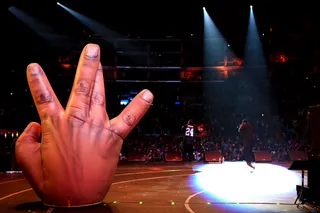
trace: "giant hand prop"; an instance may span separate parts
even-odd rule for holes
[[[111,185],[116,169],[123,140],[130,132],[144,115],[153,101],[153,94],[147,90],[140,92],[118,116],[109,121],[106,110],[104,82],[102,68],[100,62],[100,47],[94,44],[88,44],[84,49],[80,58],[73,86],[66,109],[62,107],[53,90],[42,68],[37,64],[30,64],[27,69],[27,77],[30,90],[41,120],[41,125],[34,122],[30,123],[16,142],[16,157],[23,170],[26,177],[36,193],[46,205],[57,207],[73,207],[93,205],[102,202]],[[41,143],[38,142],[41,133],[42,137]]]

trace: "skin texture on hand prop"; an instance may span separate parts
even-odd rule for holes
[[[149,108],[153,100],[153,94],[147,90],[141,91],[118,116],[110,120],[106,112],[105,89],[102,68],[100,61],[100,49],[98,45],[88,44],[84,49],[81,54],[73,86],[68,103],[65,110],[61,105],[52,88],[42,68],[37,64],[30,64],[27,69],[27,77],[30,90],[42,123],[31,122],[18,139],[16,143],[16,158],[22,168],[27,179],[37,195],[41,198],[44,204],[55,207],[74,207],[94,205],[102,202],[110,187],[115,173],[123,141],[144,115]],[[39,144],[40,133],[43,137]]]

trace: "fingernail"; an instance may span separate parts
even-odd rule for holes
[[[153,100],[153,95],[149,90],[145,90],[142,95],[142,97],[141,95],[142,99],[144,99],[146,102],[151,103]]]
[[[26,127],[25,132],[31,133],[35,131],[36,130],[33,124],[30,124]]]
[[[103,68],[101,64],[99,64],[98,71],[103,71]]]
[[[32,63],[28,65],[27,70],[31,76],[39,75],[42,74],[42,71],[39,65],[35,63]]]
[[[97,58],[99,54],[99,46],[95,44],[88,44],[86,47],[85,54],[87,57],[92,58]]]

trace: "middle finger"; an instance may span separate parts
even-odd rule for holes
[[[79,61],[75,78],[73,86],[67,106],[66,113],[74,118],[84,122],[88,119],[92,93],[94,85],[97,70],[99,66],[100,56],[100,49],[98,45],[94,44],[88,44],[83,50],[81,55]]]

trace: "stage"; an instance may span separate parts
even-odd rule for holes
[[[296,185],[301,183],[301,173],[287,170],[291,163],[278,164],[270,163],[256,163],[256,169],[253,173],[243,162],[225,162],[221,164],[210,164],[177,162],[175,163],[134,163],[120,164],[112,186],[102,205],[83,209],[63,209],[51,208],[43,206],[25,179],[22,174],[0,174],[0,213],[9,213],[28,212],[33,213],[84,212],[93,213],[97,212],[127,213],[131,212],[148,213],[181,213],[233,212],[237,213],[266,212],[270,213],[283,212],[289,212],[293,213],[306,212],[302,207],[298,208],[294,203],[296,196]],[[311,208],[304,206],[312,212]]]

